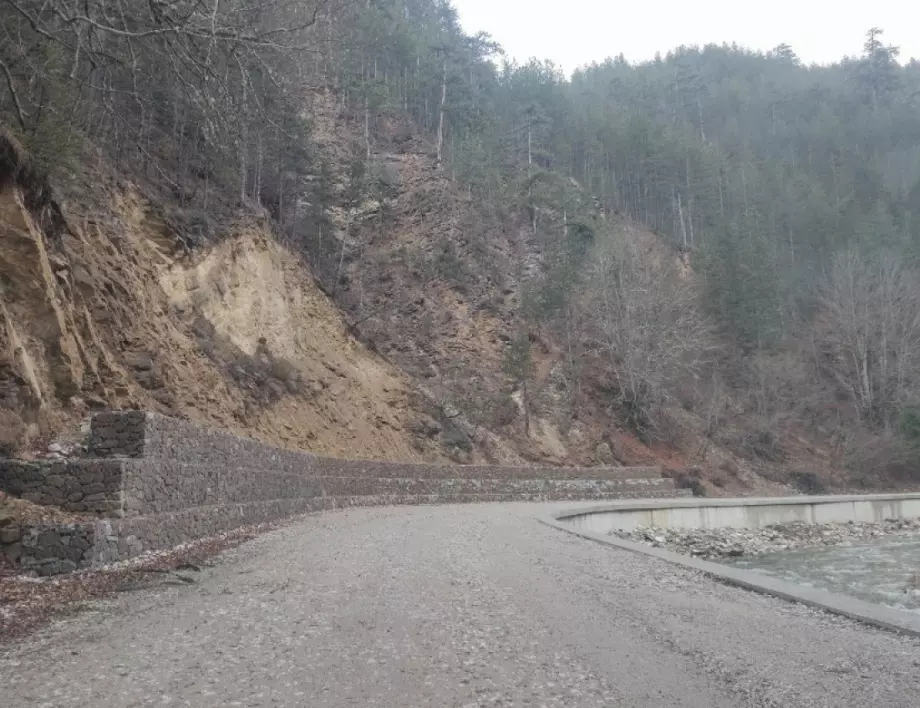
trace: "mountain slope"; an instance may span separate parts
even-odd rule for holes
[[[687,411],[675,400],[668,411],[674,421],[669,439],[642,442],[628,424],[617,405],[615,378],[608,359],[599,355],[597,294],[588,280],[581,282],[569,312],[583,341],[571,342],[572,333],[552,322],[529,321],[525,311],[551,264],[553,244],[534,237],[525,213],[509,205],[510,218],[499,218],[437,166],[430,143],[420,140],[407,117],[395,111],[379,124],[370,163],[390,188],[383,200],[373,196],[339,211],[332,225],[341,248],[341,269],[326,273],[326,288],[345,311],[355,334],[429,390],[441,409],[433,414],[443,422],[456,415],[499,436],[524,459],[559,464],[660,464],[682,476],[693,467],[716,494],[720,489],[769,491],[782,487],[783,475],[773,475],[780,484],[763,479],[756,465],[730,452],[723,443],[709,440],[705,410]],[[675,273],[684,280],[695,278],[686,258],[649,232],[601,210],[576,182],[565,181],[583,211],[599,222],[598,228],[634,245],[640,260],[656,273]],[[361,115],[350,112],[327,93],[314,95],[310,110],[320,151],[330,165],[348,165],[361,157]],[[508,374],[508,355],[519,338],[526,337],[534,366],[524,391]],[[344,170],[330,172],[338,193],[347,193],[348,176]],[[546,211],[539,216],[547,226],[558,216]],[[590,249],[583,268],[592,269],[595,246]],[[573,378],[573,358],[579,373]]]
[[[662,402],[666,433],[643,441],[624,413],[619,380],[622,358],[608,356],[595,277],[602,241],[591,241],[580,267],[586,271],[563,317],[541,321],[526,314],[554,268],[552,235],[570,223],[551,206],[541,208],[539,237],[526,210],[511,204],[501,215],[481,204],[438,166],[431,147],[406,117],[395,111],[379,126],[369,165],[379,186],[370,189],[347,168],[364,160],[360,119],[329,92],[314,95],[309,106],[317,162],[322,168],[327,258],[311,259],[314,229],[277,236],[265,214],[249,208],[202,240],[155,193],[114,177],[103,160],[90,161],[56,191],[61,217],[53,224],[26,208],[27,190],[9,185],[1,192],[4,247],[0,256],[4,326],[1,408],[21,422],[12,444],[41,455],[50,436],[76,437],[80,419],[93,407],[140,407],[196,419],[270,442],[335,456],[470,463],[489,461],[564,464],[660,464],[685,483],[712,494],[787,491],[791,464],[829,481],[829,456],[806,438],[764,456],[738,443],[756,435],[756,424],[736,398],[725,396],[718,418],[732,420],[716,432],[700,380],[689,394]],[[562,179],[573,209],[616,243],[629,244],[636,265],[663,283],[673,277],[692,286],[695,276],[686,258],[654,235],[603,210],[575,181]],[[524,380],[513,377],[508,364],[518,343],[525,342],[533,366]],[[315,189],[305,188],[299,204],[315,197]]]

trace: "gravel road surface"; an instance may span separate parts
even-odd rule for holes
[[[22,707],[256,706],[328,707],[367,706],[390,708],[497,706],[699,708],[751,706],[920,707],[920,641],[872,629],[841,618],[727,586],[663,562],[586,541],[536,523],[533,516],[550,505],[507,504],[469,506],[354,510],[307,517],[225,554],[216,566],[197,572],[194,583],[128,592],[0,651],[0,705]]]

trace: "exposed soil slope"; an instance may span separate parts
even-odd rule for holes
[[[138,407],[189,417],[278,444],[339,456],[410,460],[439,457],[436,445],[427,451],[408,429],[414,419],[409,402],[410,383],[402,373],[350,337],[337,310],[315,286],[309,270],[300,259],[274,242],[265,223],[240,223],[214,247],[189,252],[156,205],[144,199],[133,187],[106,179],[102,169],[87,171],[77,188],[93,198],[62,202],[66,227],[47,234],[23,205],[23,191],[10,185],[0,193],[0,398],[8,447],[40,452],[50,436],[76,432],[79,421],[94,407]]]

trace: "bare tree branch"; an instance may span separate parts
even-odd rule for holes
[[[16,113],[18,121],[22,130],[26,130],[27,126],[26,120],[27,116],[23,109],[16,89],[14,80],[7,64],[0,59],[0,67],[3,71],[7,85]]]

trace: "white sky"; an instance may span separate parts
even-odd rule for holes
[[[504,47],[509,57],[524,61],[533,56],[552,60],[567,73],[587,63],[623,53],[630,62],[653,58],[656,51],[663,53],[680,45],[732,42],[751,49],[768,50],[785,41],[805,63],[828,63],[861,52],[865,32],[875,25],[885,30],[884,41],[901,47],[901,61],[920,57],[920,2],[913,0],[776,0],[752,2],[722,0],[565,0],[453,0],[467,33],[486,31]]]

